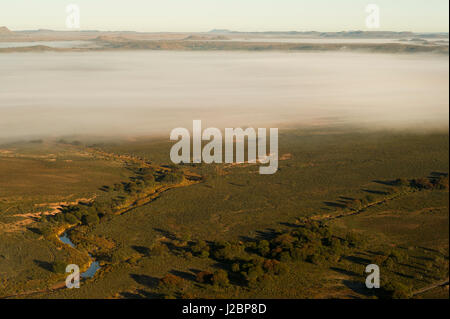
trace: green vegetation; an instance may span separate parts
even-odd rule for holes
[[[280,134],[280,155],[291,153],[290,160],[280,160],[280,170],[274,176],[260,176],[255,165],[182,165],[177,167],[167,165],[170,144],[156,139],[97,144],[77,138],[78,143],[62,141],[52,144],[47,141],[1,146],[0,149],[15,149],[12,154],[0,156],[0,244],[0,273],[7,275],[0,280],[0,297],[35,292],[24,297],[87,298],[311,298],[411,298],[443,296],[438,288],[418,294],[423,289],[448,278],[448,133],[415,135],[407,134],[334,131],[321,129],[308,131],[294,130]],[[83,270],[90,262],[89,252],[102,266],[94,278],[83,281],[81,290],[49,289],[62,282],[62,262],[79,264]],[[379,265],[382,272],[382,289],[373,291],[364,287],[365,266],[371,263]],[[37,189],[35,180],[45,186],[47,173],[52,183],[69,171],[75,183],[67,183],[68,175],[55,184]],[[69,228],[68,233],[76,249],[61,243],[55,235]],[[14,181],[7,169],[12,162],[15,174]],[[31,177],[31,186],[26,186],[26,179]],[[54,154],[50,162],[45,154]]]

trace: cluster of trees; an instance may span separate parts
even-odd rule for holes
[[[259,257],[253,257],[255,258],[235,260],[231,267],[232,272],[235,277],[245,281],[248,286],[254,286],[259,283],[263,283],[270,280],[275,276],[277,276],[286,273],[288,268],[286,265],[274,259],[267,259]]]
[[[371,191],[375,194],[385,195],[384,196],[393,194],[397,192],[406,187],[410,187],[418,189],[439,190],[449,190],[449,179],[448,174],[444,173],[435,173],[435,175],[431,177],[425,178],[419,178],[410,180],[403,178],[399,178],[395,180],[385,183],[391,187],[384,188],[383,191]],[[377,200],[375,196],[371,194],[369,194],[364,197],[359,199],[348,199],[340,202],[343,203],[336,206],[349,209],[356,211],[360,210],[373,203]]]
[[[229,280],[227,271],[223,270],[224,269],[220,269],[214,272],[204,271],[197,273],[196,277],[196,281],[200,283],[209,284],[213,285],[217,287],[226,287],[230,286],[230,282]]]
[[[172,170],[174,171],[167,172],[161,175],[158,181],[164,184],[176,184],[182,182],[183,178],[183,172],[180,170]]]
[[[308,221],[296,229],[283,233],[279,234],[270,240],[262,240],[247,244],[248,247],[254,250],[261,256],[267,258],[272,258],[282,262],[296,261],[300,260],[310,262],[316,264],[321,264],[327,260],[338,261],[342,255],[350,248],[363,248],[365,244],[364,238],[356,233],[348,233],[345,238],[341,238],[333,234],[330,228],[322,223],[313,221]]]
[[[354,248],[363,248],[366,243],[363,237],[356,233],[348,233],[343,239],[333,234],[329,227],[320,222],[308,221],[293,230],[278,233],[271,239],[258,240],[246,243],[238,242],[216,242],[209,244],[204,241],[192,242],[189,248],[192,255],[203,258],[211,258],[221,263],[224,269],[228,270],[228,277],[235,281],[252,285],[283,273],[287,271],[286,263],[292,261],[305,261],[317,264],[322,264],[328,260],[334,262],[338,261],[347,250]],[[199,282],[211,282],[212,273],[201,272]]]
[[[379,290],[377,290],[377,294],[379,298],[386,299],[407,299],[411,298],[412,294],[412,289],[411,287],[396,281],[389,281],[383,284],[382,284]]]
[[[425,189],[432,190],[430,189],[444,190],[448,190],[449,188],[449,179],[448,174],[442,174],[439,176],[428,178],[423,178],[413,179],[411,182],[411,187],[417,188],[420,189]]]
[[[73,205],[62,207],[59,214],[51,215],[47,216],[47,221],[55,223],[67,223],[72,225],[81,224],[87,225],[91,225],[95,224],[99,222],[101,218],[107,214],[112,212],[111,207],[103,204],[97,203],[81,203],[77,205]]]
[[[410,180],[403,178],[399,178],[391,182],[390,181],[390,185],[394,187],[410,187],[418,189],[425,189],[448,190],[449,177],[447,173],[432,173],[432,176],[428,177],[418,178]]]
[[[208,258],[210,255],[210,247],[205,241],[201,240],[196,242],[195,242],[191,245],[190,249],[193,256],[204,258]]]
[[[167,184],[175,184],[179,183],[183,180],[184,176],[183,171],[177,168],[173,168],[169,171],[156,171],[152,168],[148,167],[140,167],[136,168],[131,168],[135,174],[134,176],[130,177],[130,181],[126,182],[116,183],[111,187],[107,186],[103,186],[102,190],[106,192],[110,192],[111,190],[115,192],[124,193],[128,195],[135,195],[143,192],[146,188],[154,187],[156,183]],[[120,196],[116,200],[120,201]]]
[[[409,259],[408,254],[404,252],[397,249],[393,249],[389,251],[384,253],[380,253],[374,256],[372,260],[372,263],[389,270],[393,270],[395,266],[396,263],[407,263]]]

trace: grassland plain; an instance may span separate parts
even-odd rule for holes
[[[125,213],[104,218],[98,223],[77,226],[69,233],[78,249],[72,249],[54,241],[49,241],[32,229],[40,221],[34,221],[16,232],[0,232],[0,296],[43,298],[138,298],[171,297],[220,298],[226,297],[257,298],[364,298],[374,295],[362,285],[364,266],[374,260],[381,262],[382,276],[409,289],[409,294],[448,278],[448,190],[420,189],[408,186],[396,187],[389,184],[398,178],[410,180],[448,172],[448,133],[374,132],[359,130],[319,128],[306,130],[293,129],[280,131],[280,170],[273,176],[260,176],[256,165],[190,165],[183,168],[203,177],[203,182],[168,190],[149,203],[129,210]],[[60,154],[53,163],[65,175],[72,167],[78,174],[74,178],[85,184],[67,183],[59,179],[61,185],[53,190],[45,189],[22,208],[22,199],[31,190],[22,181],[27,179],[25,167],[16,169],[14,189],[6,191],[7,182],[0,183],[2,194],[0,223],[11,224],[36,203],[49,202],[46,196],[64,201],[86,198],[116,196],[104,186],[134,178],[129,169],[115,161],[90,152],[81,138],[81,143],[44,143],[49,149],[23,144],[2,146],[0,149],[23,155],[19,148],[28,148],[27,157],[43,153]],[[280,257],[275,258],[262,254],[259,246],[265,239],[272,250],[278,250],[280,236],[292,238],[307,217],[323,220],[327,228],[345,247],[339,257],[307,260]],[[141,139],[107,142],[94,146],[105,153],[139,158],[154,165],[167,164],[171,144],[163,139]],[[68,260],[85,265],[88,252],[93,254],[103,267],[94,277],[83,281],[80,289],[49,289],[61,282],[64,276],[53,273],[49,266],[56,260]],[[231,269],[247,265],[228,261],[253,260],[260,258],[280,261],[284,272],[265,273],[264,280],[252,281],[250,271],[243,274]],[[449,298],[443,287],[436,287],[417,296]],[[50,174],[43,164],[48,158],[33,158],[37,163],[32,174]],[[363,237],[364,245],[353,245],[347,236],[354,232]],[[220,256],[221,246],[233,248],[232,258]],[[356,208],[346,205],[354,200],[371,197]],[[221,280],[221,269],[228,273],[229,281]],[[68,159],[73,161],[67,169],[61,162]],[[213,278],[203,281],[202,273]],[[326,216],[348,215],[331,219]],[[0,160],[11,161],[10,155]],[[25,159],[17,155],[18,163]]]

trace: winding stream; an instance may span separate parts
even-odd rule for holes
[[[98,262],[93,259],[93,258],[89,253],[89,255],[91,259],[91,263],[89,267],[85,272],[81,273],[81,277],[84,278],[92,278],[99,269],[101,268]],[[61,242],[70,246],[73,248],[77,248],[76,247],[68,236],[66,230],[62,235],[58,236]]]

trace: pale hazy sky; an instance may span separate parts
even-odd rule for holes
[[[365,10],[366,4],[379,4],[381,17],[381,30],[428,32],[449,32],[449,0],[443,0],[157,0],[8,0],[0,0],[0,26],[4,25],[13,30],[34,29],[43,28],[65,30],[66,13],[65,9],[68,4],[78,4],[81,11],[81,29],[155,31],[208,31],[215,28],[222,28],[243,31],[293,30],[302,31],[314,30],[323,31],[366,30],[365,21],[367,14]]]

